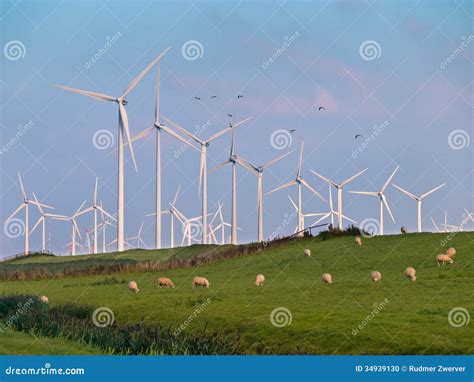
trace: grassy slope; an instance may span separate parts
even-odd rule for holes
[[[119,322],[136,322],[140,320],[177,327],[193,313],[195,304],[211,297],[212,303],[192,321],[186,330],[199,330],[207,323],[208,329],[240,337],[241,344],[252,353],[370,354],[431,354],[474,353],[474,325],[454,328],[448,324],[447,316],[452,307],[463,307],[474,313],[473,285],[474,277],[474,233],[458,233],[449,243],[458,250],[454,265],[443,267],[436,266],[435,255],[443,251],[440,243],[446,234],[417,234],[388,236],[365,239],[362,247],[356,247],[350,237],[334,239],[322,242],[308,239],[256,255],[189,269],[175,269],[159,274],[172,278],[177,289],[156,289],[156,274],[142,273],[127,275],[121,274],[116,278],[135,279],[141,290],[139,294],[131,294],[126,288],[126,284],[92,286],[91,283],[107,276],[95,276],[24,282],[0,282],[0,293],[10,294],[19,292],[45,294],[49,297],[52,304],[75,302],[111,307]],[[282,328],[275,328],[270,321],[270,313],[276,307],[287,307],[292,313],[292,324]],[[386,297],[390,301],[357,336],[352,335],[352,330],[373,311],[375,303],[381,303]],[[211,290],[191,289],[191,280],[196,274],[208,277],[211,283]],[[411,283],[404,278],[403,272],[408,265],[417,268],[417,282]],[[257,288],[254,284],[256,273],[264,273],[267,280],[264,287]],[[330,272],[333,276],[333,285],[323,285],[320,279],[323,272]],[[370,279],[370,273],[373,269],[382,272],[382,281],[374,284]],[[313,254],[310,259],[301,255],[305,247],[311,248]]]
[[[81,345],[55,338],[37,337],[30,334],[8,331],[6,332],[0,332],[0,355],[10,355],[12,354],[19,355],[96,355],[101,354],[100,351],[87,346],[81,346]]]

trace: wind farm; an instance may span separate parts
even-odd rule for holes
[[[37,4],[13,3],[5,20],[6,39],[23,40],[25,55],[13,61],[5,40],[0,83],[3,145],[0,149],[1,184],[0,279],[0,354],[53,354],[55,348],[64,353],[124,356],[201,355],[470,355],[474,350],[472,284],[474,280],[474,243],[471,85],[466,82],[472,72],[467,47],[471,34],[462,2],[455,9],[437,4],[421,16],[419,3],[399,14],[382,2],[378,4],[298,2],[200,2],[186,3],[110,3],[58,4],[42,22]],[[38,26],[35,30],[11,25],[20,9]],[[451,53],[458,44],[465,44],[460,54]]]

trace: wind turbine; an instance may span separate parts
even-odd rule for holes
[[[85,200],[81,205],[75,212],[72,216],[69,217],[65,216],[56,217],[52,217],[52,219],[57,220],[66,221],[70,221],[71,223],[71,247],[72,245],[71,251],[71,255],[75,256],[76,252],[76,232],[78,236],[79,234],[79,238],[82,239],[77,223],[76,219],[80,214],[81,209],[82,209],[86,202]]]
[[[232,131],[247,121],[251,119],[251,116],[234,125],[231,124],[226,128],[214,134],[206,140],[202,140],[195,135],[190,133],[186,130],[174,122],[166,118],[164,119],[182,133],[199,144],[201,148],[200,153],[200,164],[199,187],[202,198],[202,222],[203,226],[202,231],[202,243],[207,245],[207,149],[212,141],[226,133]],[[236,234],[234,239],[236,242]]]
[[[304,186],[324,201],[326,201],[315,189],[311,187],[309,183],[302,177],[301,173],[303,157],[304,143],[303,141],[301,144],[299,162],[296,177],[294,180],[284,184],[276,188],[265,194],[268,195],[272,193],[286,188],[294,185],[298,185],[298,226],[298,236],[303,236],[304,224],[303,220],[302,207],[302,186]]]
[[[61,217],[66,217],[62,215],[45,213],[42,206],[39,202],[34,192],[33,195],[35,202],[40,214],[40,217],[37,222],[32,229],[30,233],[30,235],[34,232],[37,227],[42,223],[42,253],[46,253],[46,237],[45,224],[46,218]]]
[[[13,213],[7,218],[7,222],[15,216],[19,212],[25,207],[25,254],[28,255],[29,253],[29,208],[29,204],[40,205],[36,201],[28,199],[25,191],[20,173],[18,173],[19,183],[20,181],[20,187],[23,199],[21,203]],[[41,207],[48,208],[52,208],[52,207],[42,204],[41,203]]]
[[[182,142],[188,146],[192,146],[195,150],[199,151],[198,148],[193,145],[187,140],[175,132],[164,125],[160,121],[160,63],[157,64],[157,79],[155,105],[155,118],[154,125],[144,130],[131,139],[134,141],[147,138],[155,131],[156,135],[155,143],[156,147],[156,163],[155,186],[155,213],[148,216],[155,216],[155,245],[156,249],[160,249],[162,246],[161,242],[162,230],[162,218],[160,213],[161,209],[161,132],[163,131]]]
[[[101,222],[99,225],[102,235],[102,253],[106,253],[106,234],[107,226],[115,227],[116,229],[116,226],[107,219],[105,217],[103,210],[102,202],[100,202],[101,211]]]
[[[146,249],[146,245],[141,236],[142,231],[144,223],[142,223],[136,235],[136,236],[131,237],[126,239],[126,240],[130,244],[132,240],[136,240],[136,248],[140,248],[140,245],[143,245],[143,248]]]
[[[235,154],[235,162],[240,165],[251,173],[257,176],[258,181],[257,186],[257,199],[258,221],[258,241],[262,243],[264,234],[263,231],[263,191],[262,187],[263,175],[264,170],[292,153],[295,150],[293,150],[259,166],[254,165],[242,157]]]
[[[418,232],[421,232],[421,212],[422,200],[426,197],[444,186],[447,183],[444,183],[440,185],[425,193],[420,195],[421,196],[415,196],[415,195],[400,187],[394,184],[392,185],[395,187],[403,193],[411,198],[417,202],[418,216],[417,228]]]
[[[94,187],[93,200],[92,205],[78,214],[78,216],[85,214],[89,212],[93,211],[94,215],[94,228],[93,232],[94,237],[93,248],[93,254],[98,254],[98,225],[97,216],[99,212],[108,216],[112,220],[116,221],[116,219],[103,209],[101,204],[98,204],[97,199],[98,183],[98,179],[96,176],[95,189]]]
[[[359,176],[367,170],[367,168],[366,168],[349,178],[340,183],[339,184],[319,174],[312,170],[310,170],[312,173],[320,178],[337,189],[338,193],[337,195],[338,201],[338,229],[341,230],[343,229],[342,222],[342,193],[344,185],[348,184],[350,182]]]
[[[124,91],[119,97],[115,97],[103,94],[69,87],[60,85],[55,85],[56,87],[93,98],[102,101],[109,101],[117,103],[119,112],[118,135],[118,190],[117,239],[117,250],[120,252],[124,250],[124,162],[124,133],[125,133],[129,146],[131,156],[136,172],[137,168],[130,134],[129,125],[127,112],[125,106],[127,103],[126,98],[129,94],[138,84],[158,61],[164,56],[171,47],[168,47],[141,72],[132,80]]]
[[[308,213],[306,214],[302,213],[303,226],[303,230],[305,226],[305,218],[309,217],[313,217],[325,215],[327,214],[323,213]],[[290,196],[289,194],[288,197],[291,203],[297,212],[298,212],[298,207]],[[295,234],[296,233],[299,231],[299,227],[297,226],[295,230]]]
[[[331,227],[334,227],[334,216],[338,217],[338,212],[334,210],[333,206],[332,193],[332,185],[328,185],[329,191],[329,211],[326,213],[319,219],[312,224],[312,226],[316,225],[327,218],[330,217],[331,225]],[[350,218],[342,214],[342,218],[351,222],[355,224],[357,224],[357,222]]]
[[[384,235],[384,205],[387,210],[394,224],[395,220],[389,206],[385,195],[385,191],[387,187],[393,178],[395,174],[398,170],[400,166],[397,166],[378,192],[353,191],[349,191],[349,193],[355,194],[368,195],[372,196],[379,197],[380,201],[380,235]]]

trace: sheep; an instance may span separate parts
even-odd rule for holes
[[[445,265],[447,263],[453,264],[453,260],[452,258],[448,256],[443,254],[438,254],[436,258],[439,267],[441,263],[442,264]]]
[[[256,285],[259,286],[263,285],[263,284],[265,281],[265,276],[262,274],[258,274],[256,277]]]
[[[311,255],[311,250],[307,248],[307,249],[304,250],[304,255],[308,257],[312,256]]]
[[[382,276],[381,277],[381,273],[377,271],[374,271],[371,273],[371,277],[374,282],[376,282],[380,281]]]
[[[208,280],[206,278],[202,277],[194,277],[193,282],[193,288],[197,286],[202,286],[204,289],[204,287],[209,288],[210,284]]]
[[[44,303],[47,304],[49,304],[49,300],[47,296],[46,296],[43,295],[39,297],[39,300]]]
[[[405,271],[405,276],[412,281],[416,281],[416,270],[412,267],[407,267]]]
[[[408,228],[406,226],[402,226],[401,229],[401,233],[404,234],[408,233]]]
[[[453,258],[456,254],[456,249],[453,247],[451,247],[447,249],[445,254],[451,258]]]
[[[135,281],[130,281],[128,284],[128,286],[129,290],[130,290],[135,293],[138,293],[139,291],[137,284]]]
[[[355,239],[355,244],[359,246],[363,245],[362,244],[362,241],[360,236],[356,236]]]
[[[332,278],[331,274],[327,273],[324,273],[322,276],[322,281],[325,283],[332,283]]]
[[[159,277],[157,280],[158,286],[159,288],[164,287],[170,287],[175,288],[175,286],[173,282],[168,278],[163,277]]]

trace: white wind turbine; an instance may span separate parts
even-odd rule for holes
[[[327,213],[323,214],[323,216],[312,224],[312,226],[316,225],[322,221],[329,217],[331,222],[331,227],[335,228],[334,227],[334,217],[338,217],[338,212],[334,210],[332,196],[332,185],[328,184],[329,194],[329,210]],[[357,224],[357,222],[350,218],[342,214],[342,218],[351,222],[355,224]]]
[[[64,217],[66,216],[55,214],[45,213],[43,208],[41,204],[39,202],[35,194],[33,192],[33,196],[35,200],[35,204],[37,207],[39,211],[40,215],[40,217],[32,229],[30,233],[30,235],[34,232],[37,227],[42,223],[42,253],[46,253],[46,231],[45,226],[46,218],[60,217]]]
[[[141,72],[131,81],[123,93],[119,97],[115,97],[95,92],[72,88],[67,86],[55,85],[60,88],[66,90],[93,98],[102,101],[106,101],[117,102],[119,114],[118,133],[118,207],[117,222],[117,249],[120,253],[124,248],[124,161],[124,132],[129,145],[132,161],[136,171],[137,169],[131,138],[127,112],[125,106],[127,103],[126,98],[151,69],[164,55],[171,47],[169,47],[156,58]]]
[[[232,131],[247,121],[251,119],[251,116],[234,125],[231,124],[226,128],[214,134],[206,140],[202,140],[195,135],[190,133],[186,130],[174,122],[166,118],[164,119],[189,138],[193,140],[201,146],[200,154],[200,163],[199,186],[199,190],[202,197],[202,243],[207,245],[207,149],[212,141],[226,133]],[[236,242],[236,236],[234,238]]]
[[[106,240],[106,234],[107,226],[116,227],[113,223],[110,222],[110,220],[106,219],[103,210],[102,202],[100,202],[101,211],[101,223],[99,224],[99,228],[101,232],[102,236],[102,253],[106,253],[106,245],[107,247]]]
[[[355,194],[368,195],[372,196],[379,197],[380,201],[380,235],[384,235],[384,205],[387,210],[394,224],[395,220],[389,206],[385,195],[385,191],[387,187],[393,178],[395,174],[398,170],[400,166],[397,166],[378,192],[353,191],[349,191],[349,193]]]
[[[33,200],[28,199],[25,191],[20,173],[18,173],[19,183],[20,181],[20,187],[23,199],[21,203],[13,213],[7,218],[7,222],[15,216],[19,212],[25,207],[25,254],[28,255],[29,253],[29,234],[30,236],[29,229],[29,204],[38,205],[40,204]],[[52,207],[42,204],[41,207],[48,208],[52,208]]]
[[[272,193],[286,188],[294,185],[298,186],[298,222],[298,236],[303,236],[304,225],[302,211],[302,186],[306,186],[305,187],[324,201],[326,201],[316,190],[312,188],[308,182],[302,177],[301,173],[303,157],[304,143],[303,141],[301,144],[299,162],[296,176],[295,180],[291,181],[280,186],[276,188],[265,194],[268,195]]]
[[[232,225],[224,220],[222,212],[222,209],[224,205],[219,202],[218,214],[220,222],[216,227],[209,228],[212,230],[212,235],[217,245],[217,239],[215,235],[215,234],[219,229],[221,232],[221,245],[225,245],[225,228],[227,227],[231,228],[233,226]],[[241,231],[242,229],[238,227],[237,226],[237,230]]]
[[[131,237],[126,239],[126,242],[131,243],[132,240],[136,240],[136,247],[134,248],[140,248],[140,245],[143,245],[143,248],[146,249],[146,245],[144,241],[143,240],[141,235],[144,223],[142,223],[136,235],[136,236]]]
[[[444,186],[447,183],[444,183],[440,185],[425,193],[420,195],[421,196],[415,196],[415,195],[400,187],[394,184],[392,185],[395,187],[403,193],[411,198],[417,202],[418,217],[417,224],[417,228],[418,232],[421,232],[421,212],[422,200],[426,197]]]
[[[79,238],[82,239],[77,223],[76,219],[80,214],[81,210],[85,204],[86,202],[85,200],[72,216],[68,217],[67,216],[53,217],[51,218],[54,220],[68,221],[71,222],[71,255],[75,256],[76,252],[76,232],[78,236],[79,234]]]
[[[96,177],[95,187],[94,189],[92,205],[78,214],[78,216],[85,214],[89,212],[93,211],[94,215],[94,227],[93,234],[94,238],[93,247],[93,254],[98,254],[98,212],[104,214],[112,220],[116,221],[116,219],[105,210],[103,209],[101,204],[98,204],[97,200],[98,182],[98,178]]]
[[[340,183],[339,184],[319,174],[312,170],[310,170],[312,173],[320,178],[337,189],[338,193],[337,195],[338,201],[338,229],[341,230],[343,229],[342,220],[342,195],[343,187],[350,182],[359,176],[367,170],[367,168],[366,168],[349,178]]]
[[[263,171],[267,168],[276,163],[287,156],[291,154],[294,150],[293,150],[259,166],[254,165],[242,157],[235,154],[235,162],[256,176],[258,181],[257,186],[257,199],[258,221],[258,241],[261,242],[264,240],[263,235],[264,235],[263,228],[263,189],[262,185],[263,179]]]
[[[324,213],[306,213],[308,214],[303,213],[301,214],[303,223],[303,227],[305,227],[305,218],[309,217],[313,217],[327,215]],[[289,194],[288,197],[296,212],[298,213],[298,207]],[[297,226],[295,230],[295,234],[296,233],[299,231],[299,227]],[[315,222],[313,225],[316,224]]]

